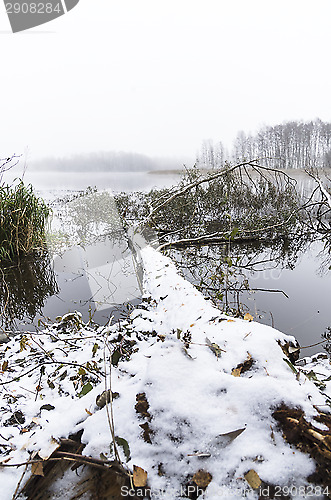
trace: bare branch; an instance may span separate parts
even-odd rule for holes
[[[194,238],[186,238],[170,242],[165,243],[159,246],[156,250],[160,251],[170,247],[176,248],[177,247],[182,247],[194,245],[198,245],[214,243],[228,243],[230,240],[229,236],[229,232],[217,232],[209,234],[204,235]],[[291,219],[299,210],[294,210],[287,219],[276,224],[263,227],[251,230],[242,231],[242,236],[234,239],[235,242],[248,242],[253,240],[256,238],[251,236],[254,233],[260,232],[264,232],[268,230],[277,228],[287,224]]]
[[[138,227],[146,224],[149,219],[157,212],[162,208],[170,203],[175,199],[185,194],[192,189],[202,184],[211,182],[232,172],[235,170],[245,166],[254,166],[257,168],[261,167],[256,163],[260,160],[256,159],[257,160],[246,161],[242,163],[235,165],[231,167],[226,167],[222,170],[216,174],[201,178],[189,184],[183,188],[175,192],[168,198],[164,201],[152,209],[148,216],[145,219],[145,220],[138,224]],[[266,170],[270,170],[266,167],[262,167]],[[277,170],[275,169],[269,169],[272,170]]]

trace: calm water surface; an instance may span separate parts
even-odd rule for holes
[[[141,275],[137,274],[137,265],[126,236],[122,234],[116,241],[105,230],[105,226],[99,223],[98,230],[93,232],[94,237],[84,245],[71,245],[59,255],[54,254],[46,269],[44,264],[32,263],[28,273],[24,269],[23,276],[30,274],[30,280],[25,280],[17,275],[13,279],[8,277],[13,294],[17,294],[18,302],[11,314],[16,320],[16,324],[19,329],[24,329],[42,315],[53,320],[69,311],[80,310],[87,321],[91,310],[97,323],[105,324],[122,302],[127,300],[134,304],[139,303],[141,292]],[[254,291],[242,293],[240,299],[256,320],[273,326],[283,332],[296,336],[302,346],[308,346],[321,340],[321,335],[331,323],[331,272],[324,263],[328,256],[323,253],[323,245],[317,242],[298,255],[293,269],[276,261],[266,266],[255,266],[246,276],[251,288],[272,289],[283,290],[287,296],[281,293]],[[101,172],[81,173],[49,172],[45,174],[26,171],[24,182],[31,182],[40,195],[49,200],[53,200],[71,191],[85,190],[89,186],[96,186],[99,190],[120,191],[148,190],[154,187],[169,187],[177,182],[180,177],[177,173],[105,173]],[[301,355],[307,355],[324,350],[321,346],[304,349]],[[184,267],[182,273],[195,284],[196,280],[194,273]],[[39,284],[39,294],[43,297],[36,299],[36,283],[38,282],[41,269],[45,282]],[[303,189],[310,189],[310,182],[298,176]],[[17,289],[30,286],[31,291],[19,294]],[[257,252],[257,260],[261,260],[265,256],[263,250]],[[6,328],[6,318],[2,317],[2,329]],[[2,300],[6,299],[6,290],[2,289]]]

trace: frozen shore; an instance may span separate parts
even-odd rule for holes
[[[77,434],[84,445],[83,456],[120,462],[128,473],[136,466],[130,489],[122,485],[122,496],[130,498],[130,490],[140,499],[139,491],[160,499],[184,497],[214,499],[264,498],[277,488],[283,498],[306,498],[310,490],[312,498],[325,498],[330,478],[320,481],[321,465],[304,448],[291,443],[284,422],[304,429],[303,435],[315,432],[323,456],[331,455],[330,429],[321,414],[330,411],[331,385],[329,360],[322,356],[295,364],[291,356],[295,351],[295,339],[267,326],[257,323],[249,316],[244,320],[223,315],[178,273],[173,262],[148,246],[141,251],[145,271],[143,302],[126,321],[103,327],[82,324],[79,314],[65,315],[59,322],[37,333],[19,335],[1,348],[1,412],[2,428],[0,434],[2,500],[15,498],[31,475],[42,478],[44,463],[39,461],[54,456],[62,440]],[[69,469],[49,486],[48,498],[71,499],[77,492],[77,476]],[[111,390],[112,402],[103,406],[96,403],[98,395]],[[10,466],[29,462],[42,463],[38,473],[35,465]]]

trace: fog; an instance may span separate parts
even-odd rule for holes
[[[74,155],[60,158],[52,157],[48,157],[28,163],[29,170],[41,172],[50,171],[73,172],[137,172],[180,169],[186,161],[183,159],[150,157],[146,155],[136,153],[118,152],[94,152],[94,153]]]
[[[1,90],[0,97],[0,157],[27,152],[28,162],[47,157],[60,158],[100,151],[134,152],[152,157],[188,157],[194,160],[204,140],[222,141],[230,149],[238,131],[253,133],[263,124],[273,125],[288,120],[312,120],[318,117],[327,122],[331,121],[329,52],[331,41],[331,2],[327,0],[290,0],[250,0],[180,0],[124,0],[120,2],[80,0],[79,4],[67,14],[45,25],[20,33],[11,33],[3,2],[0,3]]]

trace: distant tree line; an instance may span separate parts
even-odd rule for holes
[[[136,172],[149,171],[167,168],[173,168],[174,160],[169,160],[168,162],[164,162],[160,159],[150,157],[146,155],[136,153],[120,152],[109,151],[111,152],[97,152],[88,154],[74,155],[70,157],[58,158],[48,158],[38,161],[31,165],[32,170],[51,170],[77,172],[91,171],[108,172]],[[174,165],[177,167],[177,163]]]
[[[323,122],[320,118],[310,122],[292,121],[274,126],[264,126],[255,134],[245,134],[242,130],[238,133],[231,151],[229,153],[221,142],[214,145],[210,140],[203,144],[201,153],[198,158],[199,167],[221,167],[226,160],[235,162],[258,158],[262,160],[264,165],[268,167],[287,169],[292,168],[331,167],[331,123]]]

